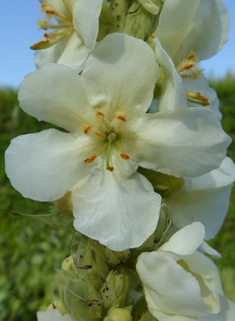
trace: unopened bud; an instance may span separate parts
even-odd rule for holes
[[[158,172],[140,167],[139,166],[138,171],[140,173],[148,179],[153,186],[156,193],[160,194],[163,198],[167,198],[169,197],[183,187],[184,183],[184,179],[170,175],[164,174],[160,172]]]
[[[80,245],[74,257],[75,259],[76,265],[79,267],[86,267],[86,269],[85,270],[81,269],[77,269],[77,274],[81,277],[85,277],[92,282],[93,286],[99,291],[103,284],[103,279],[105,279],[108,274],[110,270],[109,266],[105,259],[99,254],[99,252],[96,247],[90,245],[90,240],[86,246]]]
[[[54,202],[56,206],[62,214],[67,215],[73,215],[73,206],[71,196],[72,193],[69,190],[64,196]]]
[[[59,310],[62,316],[68,313],[63,304],[61,301],[57,301],[53,302],[54,306]],[[51,304],[50,304],[47,309],[46,311],[49,311],[54,309],[53,305]]]
[[[103,321],[132,321],[131,309],[132,309],[131,307],[121,308],[114,307],[109,310],[107,315]]]
[[[157,319],[153,317],[153,316],[150,312],[147,306],[147,304],[144,296],[135,304],[135,308],[133,310],[133,321],[157,321]]]
[[[129,288],[129,278],[123,273],[121,273],[116,270],[112,270],[109,274],[104,281],[103,287],[102,287],[100,291],[103,301],[103,307],[108,310],[109,309],[114,306],[123,304],[128,294]]]

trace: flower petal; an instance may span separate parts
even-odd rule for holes
[[[78,74],[81,71],[84,65],[86,59],[90,51],[85,45],[81,37],[77,32],[74,32],[68,37],[66,45],[64,48],[63,52],[58,53],[59,57],[57,61],[53,61],[67,66],[68,66],[75,70]],[[57,51],[59,48],[58,46]]]
[[[208,312],[203,300],[202,301],[199,284],[196,279],[189,273],[184,270],[174,259],[170,257],[163,251],[156,251],[149,253],[143,253],[138,257],[138,261],[136,267],[137,271],[144,286],[144,290],[149,309],[154,317],[158,318],[160,312],[161,314],[161,320],[167,320],[167,315],[178,315],[178,320],[184,320],[184,316],[191,317],[204,317]],[[183,317],[179,319],[179,315]],[[185,320],[191,320],[190,318]]]
[[[84,160],[94,152],[94,145],[97,149],[97,141],[92,140],[86,136],[80,136],[64,133],[54,129],[50,129],[39,133],[20,136],[12,140],[10,145],[7,150],[5,155],[6,165],[6,172],[13,186],[25,197],[40,201],[51,201],[56,200],[63,196],[68,190],[72,190],[73,186],[80,180],[84,178],[89,173],[90,169],[89,164],[85,164]]]
[[[228,210],[232,184],[235,179],[235,166],[231,159],[225,158],[220,167],[217,169],[209,173],[191,180],[189,186],[185,185],[181,190],[171,196],[170,201],[170,206],[172,210],[174,224],[180,228],[191,223],[193,221],[199,221],[204,225],[206,230],[205,239],[211,239],[217,234],[222,225]]]
[[[154,40],[156,45],[155,52],[156,57],[158,62],[162,68],[164,72],[164,77],[162,83],[162,90],[158,107],[158,111],[167,110],[175,110],[182,109],[187,107],[186,102],[186,97],[184,91],[185,91],[183,86],[182,79],[176,71],[175,66],[173,62],[166,52],[162,47],[157,37]]]
[[[149,168],[158,171],[171,175],[183,177],[192,177],[201,175],[219,166],[226,154],[226,147],[230,144],[231,140],[229,136],[224,133],[218,120],[214,113],[204,108],[188,108],[184,110],[172,111],[164,111],[154,114],[147,114],[141,117],[138,122],[130,122],[123,133],[123,146],[125,150],[130,156],[132,161],[145,168]]]
[[[80,0],[75,3],[73,10],[73,22],[76,32],[81,36],[86,47],[90,51],[94,49],[96,39],[98,34],[99,26],[99,16],[101,11],[102,5],[102,0]]]
[[[228,41],[228,36],[230,28],[229,26],[230,22],[230,15],[226,8],[224,4],[221,0],[215,0],[218,12],[216,25],[212,36],[209,41],[197,54],[200,60],[204,60],[209,58],[213,56],[219,52],[222,48],[224,44]]]
[[[161,204],[161,196],[155,193],[152,186],[143,175],[136,173],[127,178],[121,176],[114,164],[114,172],[97,168],[90,175],[77,185],[73,192],[73,196],[72,200],[74,208],[74,228],[87,236],[98,240],[102,244],[115,251],[119,251],[140,246],[154,231],[158,221]],[[128,162],[124,159],[123,162]]]
[[[103,112],[108,119],[112,120],[117,110],[126,112],[128,117],[134,119],[146,112],[151,103],[153,96],[153,91],[159,72],[159,68],[157,64],[155,56],[150,46],[143,41],[129,36],[123,33],[114,33],[107,36],[97,44],[94,50],[87,60],[85,69],[81,76],[84,87],[86,91],[89,102],[92,106],[97,107]]]
[[[185,256],[187,256],[193,254],[201,244],[204,238],[205,233],[205,229],[203,225],[198,222],[196,222],[186,226],[174,234],[173,235],[168,242],[164,243],[159,249],[163,251],[168,251],[172,252],[176,254],[176,259],[179,259]]]
[[[49,122],[73,132],[78,132],[82,124],[89,124],[89,122],[93,120],[94,112],[88,102],[83,88],[82,87],[80,76],[72,69],[66,66],[51,63],[46,65],[41,69],[26,76],[19,89],[19,97],[20,105],[24,111],[35,117],[39,120],[43,120]]]
[[[221,258],[221,254],[208,245],[204,240],[198,249],[198,251],[204,254],[208,254],[215,258]]]
[[[199,5],[200,0],[190,0],[192,1],[184,0],[165,0],[159,19],[159,23],[157,29],[157,36],[161,42],[162,46],[171,58],[174,57],[190,26]]]
[[[67,314],[63,316],[61,314],[59,310],[58,309],[54,309],[49,311],[43,312],[37,312],[37,317],[38,321],[74,321],[74,320],[71,316]]]

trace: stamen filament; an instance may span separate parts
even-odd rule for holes
[[[57,43],[64,38],[70,33],[72,32],[70,31],[71,32],[66,32],[63,36],[56,38],[52,40],[48,40],[48,39],[44,41],[39,41],[41,42],[36,43],[29,48],[35,50],[45,49],[50,47]]]
[[[53,33],[46,33],[45,32],[44,37],[49,38],[55,38],[60,36],[67,35],[67,33],[71,32],[74,28],[72,27],[70,28],[68,28],[68,29],[61,32]]]
[[[194,100],[187,98],[187,101],[191,102],[195,104],[203,106],[207,106],[211,104],[207,101],[200,101]]]
[[[128,154],[127,155],[123,148],[120,142],[118,140],[116,141],[115,142],[117,146],[121,152],[120,156],[124,159],[128,160],[130,158]]]
[[[103,153],[107,147],[108,146],[108,142],[106,142],[101,148],[101,149],[89,158],[85,159],[84,162],[87,163],[93,162],[101,153]]]

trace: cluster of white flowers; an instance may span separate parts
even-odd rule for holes
[[[123,289],[120,301],[112,299],[121,286],[116,284],[108,305],[102,295],[101,286],[86,292],[83,285],[70,292],[70,300],[68,305],[68,276],[78,282],[88,282],[85,274],[96,267],[78,273],[78,264],[72,259],[68,267],[61,266],[65,284],[57,277],[57,286],[60,293],[61,281],[65,290],[61,291],[61,301],[44,312],[38,312],[38,321],[91,321],[153,321],[232,321],[235,314],[235,305],[224,296],[218,271],[207,255],[220,256],[205,241],[214,237],[219,230],[227,213],[232,185],[235,178],[235,165],[226,155],[226,149],[231,141],[220,125],[219,101],[214,90],[210,88],[198,62],[216,54],[228,39],[229,15],[221,0],[51,0],[44,2],[40,0],[45,19],[38,22],[40,28],[46,30],[43,39],[31,47],[36,50],[35,61],[38,70],[26,76],[19,89],[19,100],[21,108],[30,115],[60,127],[32,134],[23,135],[13,139],[5,154],[7,174],[12,184],[24,197],[40,201],[54,201],[63,214],[74,216],[73,226],[101,256],[108,268],[103,280],[110,279],[111,285],[115,273],[121,272],[130,280],[127,291]],[[97,270],[89,282],[96,284]],[[92,296],[98,298],[99,306],[93,303]],[[116,262],[111,254],[119,258],[125,256]]]

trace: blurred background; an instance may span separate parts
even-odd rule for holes
[[[1,2],[0,21],[1,32],[0,37],[1,42],[0,53],[0,123],[1,127],[0,138],[0,303],[0,321],[28,321],[36,320],[35,311],[46,309],[50,302],[53,274],[54,268],[60,268],[62,262],[68,253],[68,245],[72,235],[70,231],[61,229],[55,229],[29,218],[10,215],[12,210],[30,214],[44,214],[49,213],[51,204],[36,202],[24,198],[12,188],[4,172],[4,152],[13,137],[23,134],[36,132],[52,127],[52,125],[41,122],[26,114],[20,109],[17,98],[17,90],[25,75],[35,70],[33,60],[34,52],[28,48],[40,39],[44,32],[38,30],[36,23],[39,18],[40,5],[39,1],[19,0]],[[221,110],[223,114],[222,125],[225,131],[235,140],[235,62],[234,58],[235,46],[235,0],[223,0],[231,14],[231,25],[230,40],[218,55],[200,64],[210,81],[210,85],[217,91],[220,100]],[[220,271],[226,295],[235,302],[235,241],[234,237],[235,225],[235,189],[233,189],[229,213],[221,230],[214,240],[210,241],[210,245],[222,254],[222,258],[215,261]],[[228,156],[235,160],[235,146],[233,142],[229,147]]]

